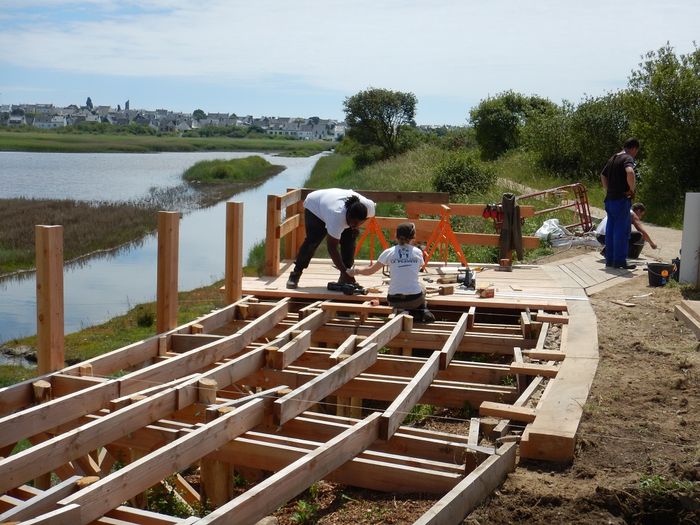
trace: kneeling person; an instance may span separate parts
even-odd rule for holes
[[[351,275],[372,275],[384,266],[389,266],[391,278],[387,298],[389,304],[399,310],[406,310],[419,322],[433,322],[436,317],[428,310],[424,290],[419,281],[419,273],[424,263],[422,251],[411,243],[415,237],[415,224],[408,222],[398,225],[396,233],[396,239],[398,244],[383,251],[376,262],[372,265],[364,268],[352,268],[347,272]]]

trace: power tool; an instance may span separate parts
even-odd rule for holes
[[[349,283],[327,282],[327,289],[330,291],[339,291],[346,295],[367,295],[367,290],[356,283]]]

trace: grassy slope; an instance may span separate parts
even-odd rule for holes
[[[206,151],[274,151],[295,156],[306,156],[330,149],[334,145],[326,141],[308,141],[267,138],[191,137],[87,134],[76,134],[41,132],[14,132],[1,130],[0,135],[0,151],[63,152],[81,153],[86,152],[125,152]]]

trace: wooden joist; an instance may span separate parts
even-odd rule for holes
[[[534,421],[536,413],[535,409],[524,407],[511,405],[502,403],[485,401],[479,406],[479,414],[487,416],[494,416],[521,422],[530,423]]]

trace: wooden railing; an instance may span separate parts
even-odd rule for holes
[[[304,239],[304,213],[303,202],[305,198],[314,189],[303,188],[290,190],[283,195],[268,195],[265,255],[265,275],[278,276],[281,259],[280,247],[284,238],[284,259],[294,259]],[[405,204],[406,217],[375,217],[379,227],[390,230],[392,238],[395,227],[409,219],[416,224],[416,238],[418,242],[426,242],[440,222],[440,218],[423,218],[426,216],[439,217],[443,205],[449,206],[452,217],[461,216],[481,217],[486,204],[472,204],[450,203],[448,193],[426,192],[404,192],[360,191],[362,195],[372,200],[377,204],[387,202]],[[459,243],[464,245],[499,246],[499,234],[454,232]],[[541,243],[537,237],[523,236],[523,248],[536,248]],[[521,219],[534,216],[535,209],[531,206],[520,206]]]

